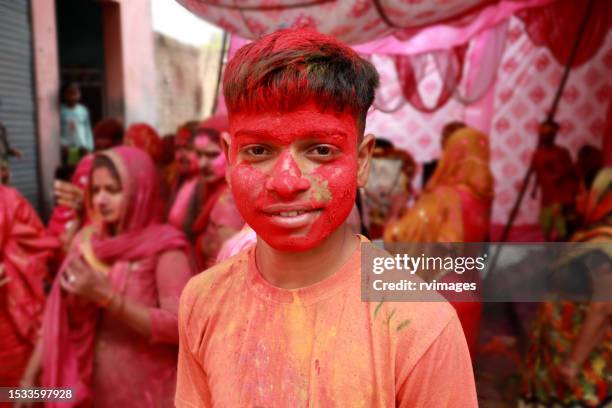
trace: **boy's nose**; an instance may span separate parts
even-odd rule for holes
[[[266,181],[266,189],[277,194],[281,198],[286,200],[294,198],[300,193],[309,189],[311,184],[309,180],[303,176],[299,167],[292,156],[289,152],[284,152],[280,157],[278,162],[274,168],[272,176]]]

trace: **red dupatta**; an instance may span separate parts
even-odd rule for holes
[[[105,233],[103,227],[88,227],[79,233],[54,283],[45,311],[43,331],[43,387],[69,387],[74,389],[75,397],[73,401],[59,404],[51,403],[47,406],[76,406],[91,404],[93,396],[91,386],[93,370],[95,331],[100,312],[97,306],[83,299],[63,292],[58,280],[71,260],[81,255],[93,266],[112,268],[115,263],[153,257],[165,251],[187,247],[187,243],[182,233],[171,226],[160,223],[162,207],[158,190],[158,182],[155,166],[147,154],[137,148],[121,146],[101,153],[112,161],[118,172],[125,198],[117,234],[111,237]],[[75,245],[79,241],[85,245]],[[89,197],[86,203],[91,206]],[[94,226],[98,224],[94,218]]]
[[[15,190],[9,187],[0,185],[0,263],[4,264],[6,276],[10,279],[5,288],[7,310],[18,336],[31,344],[35,343],[41,323],[45,299],[43,287],[44,280],[49,277],[47,267],[47,263],[59,246],[58,240],[54,237],[47,235],[44,227],[31,205]]]

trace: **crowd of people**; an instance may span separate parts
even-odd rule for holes
[[[10,184],[7,155],[18,155],[0,126],[0,362],[0,386],[72,388],[76,394],[72,406],[306,406],[316,401],[319,406],[477,406],[471,359],[476,356],[482,307],[477,294],[456,302],[406,303],[361,303],[360,242],[381,238],[388,242],[488,242],[494,190],[487,135],[456,121],[443,128],[440,159],[428,165],[422,188],[414,189],[415,162],[410,155],[383,139],[364,134],[365,118],[379,80],[374,66],[337,40],[308,30],[281,30],[243,47],[225,69],[224,92],[229,114],[186,123],[162,138],[149,124],[137,123],[124,129],[121,121],[108,117],[89,130],[87,110],[79,102],[79,89],[74,83],[64,89],[62,159],[54,189],[57,203],[46,227],[30,204]],[[524,371],[523,405],[598,406],[611,401],[612,332],[610,303],[544,303],[536,319]],[[541,140],[533,165],[542,194],[542,223],[546,239],[597,242],[612,240],[612,169],[603,167],[592,147],[583,148],[575,165],[567,151],[553,143],[557,125],[547,122],[541,126]],[[373,188],[369,176],[378,158],[399,162],[385,188]],[[609,252],[575,254],[600,277],[612,274]],[[451,282],[456,273],[439,278]]]

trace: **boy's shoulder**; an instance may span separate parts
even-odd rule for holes
[[[181,296],[181,304],[192,308],[196,308],[200,305],[204,307],[211,302],[211,297],[216,296],[223,296],[230,288],[235,287],[233,284],[245,278],[248,270],[248,264],[252,248],[250,248],[192,277],[187,284],[184,289]]]
[[[386,325],[394,334],[401,335],[411,333],[418,333],[419,337],[429,332],[435,338],[452,320],[457,318],[456,312],[453,306],[443,298],[441,296],[439,301],[427,301],[381,302],[377,303],[372,312],[373,316],[375,322]]]
[[[400,359],[406,367],[414,367],[423,356],[436,344],[444,348],[456,342],[465,342],[464,334],[456,312],[453,306],[447,302],[442,300],[435,302],[387,302],[376,305],[373,312],[373,328],[375,337],[388,337]]]

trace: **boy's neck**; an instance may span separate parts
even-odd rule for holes
[[[289,252],[277,250],[271,247],[264,241],[258,238],[256,249],[257,266],[260,272],[267,281],[274,286],[286,289],[294,289],[312,285],[334,274],[344,264],[357,248],[359,241],[348,226],[344,223],[318,246],[312,249],[302,252]]]

